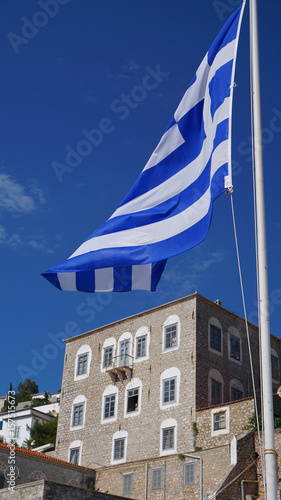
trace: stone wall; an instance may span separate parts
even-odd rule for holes
[[[200,297],[197,302],[197,342],[196,355],[197,365],[196,376],[196,402],[197,408],[202,408],[210,406],[209,395],[210,387],[210,383],[208,379],[209,371],[214,368],[219,371],[222,377],[223,383],[223,395],[222,402],[226,403],[231,400],[230,389],[230,382],[234,379],[238,381],[243,387],[243,397],[253,396],[252,386],[247,339],[246,334],[245,323],[242,319],[226,310],[220,306],[212,303]],[[259,393],[259,366],[258,333],[257,328],[250,325],[249,329],[257,392]],[[210,318],[215,318],[220,325],[222,332],[222,341],[221,352],[211,349],[209,343],[209,326]],[[241,347],[241,352],[240,361],[229,356],[229,334],[234,329],[235,333],[240,337]]]
[[[44,479],[64,484],[71,484],[76,486],[80,486],[85,483],[91,481],[94,483],[95,479],[95,471],[91,469],[87,469],[86,472],[84,467],[77,466],[73,464],[65,463],[62,461],[48,457],[41,453],[31,451],[15,447],[15,465],[19,472],[19,476],[16,480],[16,486],[19,485]],[[3,473],[8,466],[10,451],[7,445],[0,444],[0,469]],[[7,486],[7,482],[3,481],[2,488]]]
[[[14,492],[12,492],[7,489],[0,491],[0,500],[11,500],[11,494],[13,499],[14,500],[19,500],[24,498],[26,500],[78,500],[124,500],[124,497],[108,495],[108,494],[91,491],[67,485],[65,485],[43,480],[19,486],[15,488]]]
[[[67,460],[69,456],[69,446],[75,440],[79,440],[83,443],[81,464],[86,465],[96,463],[103,465],[111,465],[113,434],[120,430],[128,432],[127,461],[160,456],[160,433],[161,423],[168,419],[175,419],[177,423],[177,451],[191,448],[193,440],[191,425],[195,415],[195,297],[188,300],[182,300],[124,320],[77,337],[72,341],[67,341],[63,376],[62,393],[56,448],[58,457]],[[149,355],[148,359],[134,363],[132,377],[142,381],[142,392],[141,413],[129,417],[125,415],[126,388],[131,379],[115,382],[118,391],[118,414],[115,422],[101,423],[103,391],[112,383],[109,374],[101,370],[103,344],[106,339],[115,337],[117,344],[120,336],[126,332],[130,332],[134,342],[135,334],[142,327],[146,327],[150,335]],[[173,367],[177,368],[180,374],[179,404],[162,409],[160,407],[160,380],[162,372]],[[164,322],[172,315],[178,315],[180,322],[180,344],[178,349],[162,352]],[[92,357],[89,377],[74,381],[75,369],[75,361],[79,348],[86,344],[91,347]],[[86,396],[86,414],[84,427],[79,430],[71,430],[71,416],[74,399],[80,395]]]
[[[202,458],[203,482],[203,499],[208,494],[213,494],[218,492],[216,498],[220,500],[241,500],[241,480],[256,480],[256,473],[255,454],[253,434],[242,435],[237,441],[236,446],[237,459],[236,463],[232,463],[231,451],[228,443],[213,447],[208,449],[195,452],[191,451],[181,455],[177,455],[156,459],[125,464],[97,470],[96,485],[99,490],[114,494],[122,494],[122,487],[123,475],[133,474],[133,488],[132,495],[127,495],[128,498],[133,498],[137,500],[143,500],[145,490],[147,490],[147,500],[162,500],[162,498],[182,500],[198,500],[200,496],[200,467]],[[195,462],[195,484],[184,485],[184,463]],[[162,469],[162,488],[158,490],[152,490],[152,469]],[[247,493],[254,492],[256,484],[247,484]]]
[[[196,411],[196,422],[198,433],[196,440],[196,445],[204,449],[225,444],[230,444],[233,437],[239,435],[248,424],[249,417],[251,417],[254,411],[254,401],[252,397],[247,399],[238,401],[219,406],[204,409]],[[212,416],[215,411],[219,411],[222,409],[227,409],[228,427],[228,432],[223,434],[218,433],[216,436],[212,431],[213,425],[213,420]]]

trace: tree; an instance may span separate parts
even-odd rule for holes
[[[31,399],[32,394],[37,394],[39,390],[37,385],[35,381],[31,381],[30,379],[25,379],[24,382],[19,384],[17,390],[18,388],[18,392],[16,395],[16,403],[32,400]]]
[[[24,442],[28,449],[35,448],[41,446],[45,444],[53,443],[55,445],[57,429],[58,418],[57,416],[51,421],[40,423],[37,419],[31,429],[28,425],[28,429],[30,432],[30,438]]]

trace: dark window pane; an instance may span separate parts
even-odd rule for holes
[[[213,325],[210,325],[210,347],[216,350],[221,352],[221,330]]]

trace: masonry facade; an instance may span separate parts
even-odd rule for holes
[[[239,317],[196,293],[189,296],[70,339],[66,340],[66,348],[56,449],[59,458],[87,467],[118,470],[120,484],[110,492],[134,498],[143,498],[136,488],[143,492],[144,484],[130,470],[133,464],[157,461],[151,471],[150,498],[158,498],[163,486],[163,463],[174,457],[179,468],[181,492],[198,488],[198,465],[188,465],[187,453],[192,454],[200,447],[204,450],[217,446],[230,446],[231,440],[241,432],[253,410],[252,398],[253,392],[249,366],[249,358],[245,322]],[[250,324],[249,332],[251,344],[256,387],[259,393],[259,372],[258,329]],[[273,384],[275,390],[280,384],[280,340],[272,336]],[[242,422],[231,409],[246,398],[250,398]],[[177,492],[177,498],[190,498]],[[109,489],[100,478],[104,491]],[[183,463],[178,462],[178,456],[183,456]],[[120,481],[120,470],[125,471]],[[145,482],[148,488],[147,472]]]

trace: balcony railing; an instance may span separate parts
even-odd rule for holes
[[[106,367],[106,370],[114,381],[118,380],[116,379],[122,380],[126,378],[131,378],[132,374],[133,366],[133,356],[132,356],[128,354],[122,354],[112,358],[112,360],[111,364]]]

